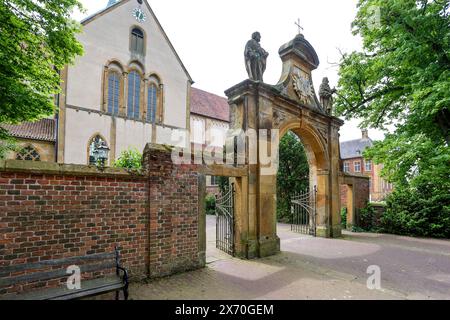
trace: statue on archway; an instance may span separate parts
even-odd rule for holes
[[[248,75],[251,80],[263,82],[263,75],[266,69],[266,64],[267,58],[269,54],[262,48],[260,44],[261,36],[259,32],[254,32],[252,35],[252,39],[248,41],[245,50],[245,62]]]
[[[321,85],[319,89],[319,95],[321,104],[323,108],[327,113],[327,114],[332,115],[333,111],[333,94],[337,92],[336,89],[331,89],[329,85],[329,81],[327,77],[324,77]]]

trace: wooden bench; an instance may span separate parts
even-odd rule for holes
[[[70,290],[65,282],[56,288],[51,288],[39,289],[17,294],[8,294],[0,296],[0,300],[68,300],[85,298],[111,292],[116,292],[116,300],[119,300],[119,292],[123,291],[124,300],[128,300],[128,273],[126,269],[120,266],[120,257],[117,247],[112,253],[106,253],[52,260],[38,262],[34,263],[0,267],[0,288],[7,288],[11,286],[39,282],[44,282],[49,280],[66,278],[72,275],[67,272],[67,267],[72,266],[79,266],[81,274],[110,270],[115,270],[115,274],[105,276],[102,278],[90,280],[81,280],[81,288]]]

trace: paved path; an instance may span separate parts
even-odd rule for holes
[[[304,236],[290,232],[289,226],[281,224],[277,228],[281,241],[282,253],[275,256],[258,260],[245,261],[229,257],[215,249],[215,219],[208,216],[207,222],[208,252],[208,268],[153,281],[148,284],[133,284],[130,290],[132,299],[325,299],[450,299],[450,241],[412,238],[387,235],[346,233],[342,239],[327,239]],[[366,284],[367,278],[366,269],[372,265],[378,265],[381,270],[381,290],[368,290]]]

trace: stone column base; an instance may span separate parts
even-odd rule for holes
[[[261,258],[271,256],[276,254],[280,252],[280,238],[276,235],[275,238],[271,238],[267,239],[267,237],[261,238],[259,241],[259,258]]]
[[[335,225],[331,227],[331,229],[326,226],[317,226],[316,229],[316,235],[317,237],[328,238],[338,238],[342,237],[342,229],[340,225]]]

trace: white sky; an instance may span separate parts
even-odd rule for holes
[[[357,12],[356,6],[357,0],[279,0],[275,1],[261,0],[196,0],[192,1],[172,0],[149,0],[149,3],[195,82],[195,87],[223,96],[225,90],[247,78],[243,57],[244,47],[254,31],[259,31],[262,36],[261,44],[270,54],[264,79],[266,83],[276,84],[281,74],[281,61],[278,54],[279,47],[294,38],[298,31],[295,22],[299,18],[304,29],[303,33],[318,53],[321,64],[317,70],[313,72],[314,86],[317,91],[323,77],[327,75],[333,88],[338,82],[338,68],[332,63],[337,63],[340,57],[338,49],[347,52],[360,49],[362,41],[351,34],[351,24]],[[85,14],[75,13],[74,17],[79,20],[84,17],[104,8],[109,0],[81,0],[87,12]],[[348,121],[341,130],[341,141],[360,138],[361,132],[357,127],[359,121]],[[370,130],[370,138],[377,140],[383,138],[383,133],[376,130]]]

